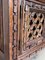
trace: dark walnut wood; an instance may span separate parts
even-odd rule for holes
[[[0,49],[3,53],[4,51],[4,44],[3,33],[3,19],[2,16],[3,18],[2,9],[2,4],[0,0]]]
[[[36,1],[45,3],[45,0],[25,0],[28,1]]]
[[[45,0],[35,0],[37,1],[45,3]]]

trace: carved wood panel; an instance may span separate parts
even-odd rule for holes
[[[45,4],[35,1],[20,0],[12,0],[14,1],[10,0],[9,3],[9,13],[10,19],[9,17],[10,22],[9,20],[10,24],[9,25],[10,32],[9,30],[10,36],[9,49],[10,56],[10,60],[25,60],[25,58],[30,56],[33,52],[35,52],[39,49],[45,46],[45,42],[43,36],[42,37],[43,31],[43,29],[45,21],[45,13],[44,15],[45,11]]]
[[[45,45],[42,45],[42,46],[41,45],[43,43],[45,44],[44,42],[45,39],[42,34],[43,34],[43,31],[44,31],[43,29],[44,29],[44,26],[45,26],[44,22],[45,23],[45,4],[41,3],[42,2],[32,1],[30,0],[30,1],[25,0],[24,1],[22,0],[21,7],[22,10],[21,10],[21,13],[22,15],[21,15],[22,17],[21,17],[22,19],[21,19],[22,23],[21,23],[21,27],[23,27],[21,29],[22,32],[21,32],[21,36],[23,36],[21,37],[22,39],[21,39],[22,44],[21,45],[22,46],[21,48],[22,48],[21,52],[22,52],[22,54],[18,56],[18,60],[25,60],[27,57],[30,57],[30,55],[34,52],[38,51],[38,48],[40,49],[40,48],[42,48],[43,46],[45,46]],[[41,18],[41,16],[43,17]],[[38,46],[38,48],[36,48]],[[41,47],[39,47],[40,45]],[[34,47],[35,47],[35,50]],[[43,7],[44,7],[44,8]],[[37,50],[36,50],[37,49]]]
[[[19,39],[20,35],[20,1],[18,0],[14,0],[12,1],[10,0],[9,4],[11,4],[9,6],[10,10],[9,8],[10,21],[10,26],[9,24],[10,28],[9,26],[10,30],[10,43],[9,44],[10,48],[9,46],[10,50],[10,60],[17,60],[17,57],[20,53],[19,49],[20,50],[19,46],[20,47],[19,43],[20,45],[20,37]]]

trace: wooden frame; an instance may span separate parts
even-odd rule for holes
[[[3,0],[2,0],[3,6],[3,22],[4,34],[4,56],[5,60],[9,60],[9,12],[8,10],[9,6],[8,8],[8,2],[10,1],[6,0],[7,1]]]
[[[12,37],[13,29],[13,1],[11,0],[9,0],[9,37],[10,35],[9,40],[10,40],[9,43],[9,60],[12,60],[12,45],[13,35]]]
[[[2,4],[1,0],[0,1],[0,49],[3,53],[4,51],[4,39],[3,36],[4,38],[3,31],[3,13],[2,8]]]
[[[22,55],[18,56],[18,60],[21,60],[29,56],[31,56],[32,53],[33,55],[33,53],[38,51],[40,48],[44,48],[45,47],[45,43],[43,41],[43,43],[37,46],[35,46],[30,49],[24,53]]]
[[[3,28],[4,40],[4,54],[3,51],[1,55],[3,56],[1,58],[4,60],[9,60],[9,17],[8,4],[8,0],[4,1],[6,0],[1,0],[2,8],[2,16],[3,22],[2,20],[3,24]]]
[[[14,1],[10,0],[9,1],[9,37],[10,35],[9,40],[10,38],[9,47],[9,60],[17,59],[17,57],[19,54],[19,48],[20,36],[20,0],[12,0]],[[15,45],[14,43],[15,41]],[[16,44],[16,48],[15,46]],[[15,2],[16,2],[17,3],[15,3]],[[16,7],[15,5],[16,4]],[[16,24],[16,25],[15,26],[15,24]]]

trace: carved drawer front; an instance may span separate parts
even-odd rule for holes
[[[24,14],[23,17],[23,21],[24,19],[23,24],[23,31],[24,29],[23,36],[23,45],[24,43],[23,48],[24,52],[26,49],[30,49],[32,46],[37,45],[38,45],[38,38],[39,38],[43,39],[40,37],[44,37],[42,36],[43,32],[44,24],[45,16],[43,12],[44,9],[41,9],[42,6],[44,6],[34,2],[29,1],[31,2],[25,1],[24,5],[25,4],[24,6],[23,4],[23,11],[24,9],[23,14]],[[39,41],[42,42],[42,41],[43,40]],[[40,12],[40,10],[41,10],[41,11]],[[36,39],[37,39],[37,40],[36,41]]]
[[[41,47],[41,43],[42,44],[44,40],[44,35],[43,37],[44,33],[45,19],[45,4],[41,3],[42,2],[33,1],[29,0],[31,1],[23,0],[25,1],[22,0],[21,7],[21,44],[22,42],[21,47],[22,51],[21,49],[22,54],[18,56],[18,60],[24,60],[28,57],[30,57],[31,53],[33,56],[33,52],[38,51],[38,49],[42,48],[44,46],[42,45]],[[35,47],[39,46],[38,47],[38,48]],[[43,7],[44,7],[44,8],[43,9]],[[27,58],[27,60],[28,60],[28,59]]]
[[[39,50],[40,48],[44,47],[45,44],[43,45],[43,42],[44,42],[44,36],[43,35],[45,35],[44,33],[44,25],[45,25],[45,4],[36,1],[31,1],[31,0],[30,1],[27,1],[27,0],[13,0],[12,4],[14,5],[12,6],[12,21],[13,23],[12,23],[12,37],[11,38],[12,38],[12,42],[10,38],[10,42],[11,42],[12,46],[11,48],[10,51],[12,51],[12,53],[10,53],[10,57],[12,57],[12,60],[26,60],[26,57],[29,57],[30,58],[30,56],[32,54],[32,55],[35,54],[36,51]],[[11,49],[13,49],[11,50]],[[10,33],[11,33],[11,32]],[[11,59],[10,60],[11,60]],[[27,60],[28,60],[28,59]]]

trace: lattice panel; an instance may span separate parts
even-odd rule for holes
[[[35,3],[32,2],[30,2],[29,3],[26,0],[25,5],[23,5],[24,9],[23,13],[24,13],[24,22],[23,23],[24,23],[24,28],[23,29],[24,29],[24,35],[23,35],[24,37],[23,37],[23,49],[24,51],[30,49],[31,47],[38,45],[38,41],[40,41],[40,43],[42,43],[42,37],[43,37],[42,34],[43,33],[43,28],[44,28],[44,20],[45,20],[45,18],[44,18],[44,13],[38,11],[41,9],[41,5],[40,4],[39,5]],[[35,9],[35,11],[33,11]],[[34,7],[33,4],[34,4]],[[38,40],[39,37],[39,40]],[[37,38],[37,41],[36,41]],[[30,5],[29,4],[30,4]],[[40,5],[40,6],[39,6]],[[24,6],[25,6],[25,7]],[[39,10],[38,9],[39,9]],[[43,10],[42,10],[43,11]],[[33,41],[34,40],[34,41]]]
[[[27,34],[27,39],[31,40],[41,36],[43,31],[44,20],[44,16],[43,16],[39,13],[34,13],[36,12],[30,14],[32,15],[29,17],[29,22],[27,19],[28,23],[27,21],[28,26],[27,24],[27,31],[28,29]],[[34,15],[33,16],[33,14],[34,14]],[[37,14],[37,15],[36,16],[36,14]],[[41,18],[40,19],[40,17],[41,17]]]

